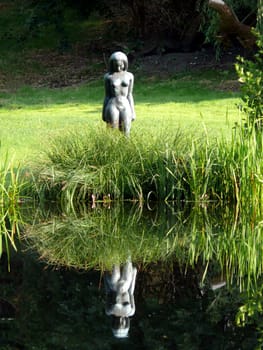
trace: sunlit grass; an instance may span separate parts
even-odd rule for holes
[[[16,250],[16,241],[20,234],[22,220],[21,219],[19,206],[22,199],[20,196],[22,188],[25,186],[24,178],[22,181],[20,174],[20,167],[14,167],[14,163],[8,159],[7,155],[2,157],[0,161],[0,259],[4,251],[7,255],[9,263],[10,261],[10,253],[11,249]]]
[[[32,192],[36,192],[40,198],[46,197],[58,200],[73,206],[77,203],[89,201],[95,196],[97,201],[108,195],[113,200],[131,200],[144,201],[150,198],[159,201],[207,202],[212,201],[236,204],[244,203],[262,206],[263,193],[262,168],[262,148],[263,140],[261,135],[246,136],[246,132],[239,128],[233,129],[231,137],[209,138],[209,133],[205,130],[201,134],[192,135],[180,128],[174,128],[172,132],[159,126],[159,128],[134,130],[133,137],[127,139],[117,131],[101,128],[65,133],[52,140],[41,158],[31,164],[34,180],[32,187]]]
[[[1,125],[0,138],[3,149],[8,150],[10,155],[15,156],[16,161],[37,157],[39,152],[46,148],[47,142],[58,134],[62,134],[71,130],[85,129],[87,130],[105,126],[101,118],[101,111],[104,95],[103,78],[101,80],[80,86],[61,89],[53,89],[24,87],[14,92],[0,92],[0,119]],[[235,122],[240,122],[240,116],[236,106],[239,102],[239,95],[234,93],[211,90],[199,83],[197,79],[192,78],[185,81],[173,79],[158,82],[139,79],[135,86],[134,94],[136,107],[137,118],[132,127],[132,134],[143,129],[147,133],[162,128],[172,133],[179,127],[186,130],[191,135],[201,134],[206,128],[209,137],[213,138],[222,134],[227,136],[231,134],[231,129]]]

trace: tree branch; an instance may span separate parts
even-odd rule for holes
[[[220,30],[225,40],[230,37],[236,37],[243,47],[251,49],[254,47],[256,40],[255,36],[252,32],[251,27],[240,22],[233,10],[222,0],[209,0],[208,5],[216,11],[217,11],[220,17]]]

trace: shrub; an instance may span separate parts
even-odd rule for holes
[[[261,36],[257,33],[258,37],[257,43],[258,49],[253,60],[246,59],[243,57],[237,57],[238,61],[235,66],[237,73],[239,77],[239,81],[243,84],[241,88],[242,94],[241,98],[243,102],[243,110],[246,114],[247,119],[246,124],[247,127],[251,126],[261,130],[263,125],[263,69],[263,41]]]

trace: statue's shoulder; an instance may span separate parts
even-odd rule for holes
[[[134,79],[134,77],[133,73],[129,72],[126,73],[129,75],[130,79]]]
[[[104,76],[104,80],[108,80],[110,77],[111,73],[107,72]]]

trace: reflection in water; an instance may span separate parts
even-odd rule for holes
[[[111,269],[116,262],[124,263],[128,255],[131,255],[134,263],[144,265],[155,262],[175,260],[185,267],[195,267],[203,271],[204,277],[211,269],[224,274],[227,284],[239,283],[241,289],[255,288],[258,278],[263,270],[263,232],[262,217],[258,213],[237,212],[226,207],[217,211],[199,207],[181,209],[165,206],[150,211],[138,205],[122,205],[114,203],[110,209],[97,206],[97,208],[86,212],[79,216],[74,213],[67,216],[63,215],[47,218],[42,222],[28,228],[25,235],[29,240],[29,248],[35,247],[42,259],[46,260],[49,264],[87,269],[94,268],[104,271]]]
[[[118,338],[124,338],[128,336],[130,325],[130,317],[134,315],[135,311],[134,291],[137,272],[137,268],[132,265],[132,263],[129,258],[127,262],[122,267],[117,264],[113,266],[112,272],[106,272],[104,280],[105,281],[106,297],[106,314],[112,317],[112,331],[114,336]]]
[[[96,207],[81,214],[60,215],[45,217],[41,220],[36,220],[37,224],[27,228],[25,235],[29,249],[33,247],[39,256],[50,265],[73,267],[88,274],[90,270],[101,271],[105,274],[106,300],[99,300],[86,305],[82,309],[95,312],[88,317],[89,323],[84,325],[90,328],[99,315],[101,328],[93,329],[92,336],[104,337],[109,341],[120,342],[113,337],[109,337],[109,326],[101,325],[106,316],[103,309],[101,314],[97,311],[105,302],[106,312],[114,320],[112,324],[113,332],[117,337],[130,335],[123,342],[138,342],[138,349],[180,348],[181,349],[207,348],[242,349],[254,349],[251,345],[254,340],[254,334],[263,335],[263,324],[260,320],[263,301],[262,273],[263,269],[263,243],[262,218],[260,213],[239,212],[225,208],[216,213],[208,207],[176,208],[166,206],[148,211],[138,205],[123,206],[112,203],[111,208]],[[60,302],[66,315],[74,316],[76,321],[80,315],[74,305],[70,306],[70,299],[77,289],[72,285],[72,293],[69,299],[69,304],[65,306],[63,300],[67,296],[63,294]],[[129,254],[140,272],[137,276],[125,272],[125,264]],[[136,312],[129,330],[129,318],[135,311],[132,282],[136,277]],[[69,280],[58,290],[60,294],[69,291]],[[245,329],[237,327],[236,319],[242,325],[249,322]],[[122,284],[126,286],[123,296],[120,292]],[[35,296],[40,294],[36,291],[31,305],[35,305]],[[85,295],[87,286],[85,281],[83,289]],[[126,267],[131,272],[131,262]],[[96,288],[93,297],[99,294]]]
[[[195,349],[242,349],[251,350],[260,349],[263,324],[260,309],[255,310],[261,299],[259,293],[257,299],[251,296],[247,308],[251,319],[252,306],[255,311],[250,323],[238,328],[235,321],[238,308],[243,304],[247,297],[235,286],[211,290],[211,286],[216,283],[214,271],[209,271],[204,282],[204,293],[200,293],[200,277],[199,270],[195,268],[185,270],[182,266],[174,261],[147,264],[147,266],[137,265],[138,271],[135,290],[136,312],[132,319],[132,324],[129,331],[129,337],[120,340],[111,335],[110,326],[110,317],[105,317],[106,300],[104,290],[101,286],[101,273],[97,270],[84,271],[76,269],[62,268],[58,269],[39,262],[32,252],[12,256],[11,274],[6,270],[0,271],[1,297],[15,309],[14,320],[0,320],[0,349],[15,349],[38,350],[43,349],[93,350],[126,349],[141,350],[180,349],[184,350]],[[10,312],[5,312],[5,317],[12,317]]]

